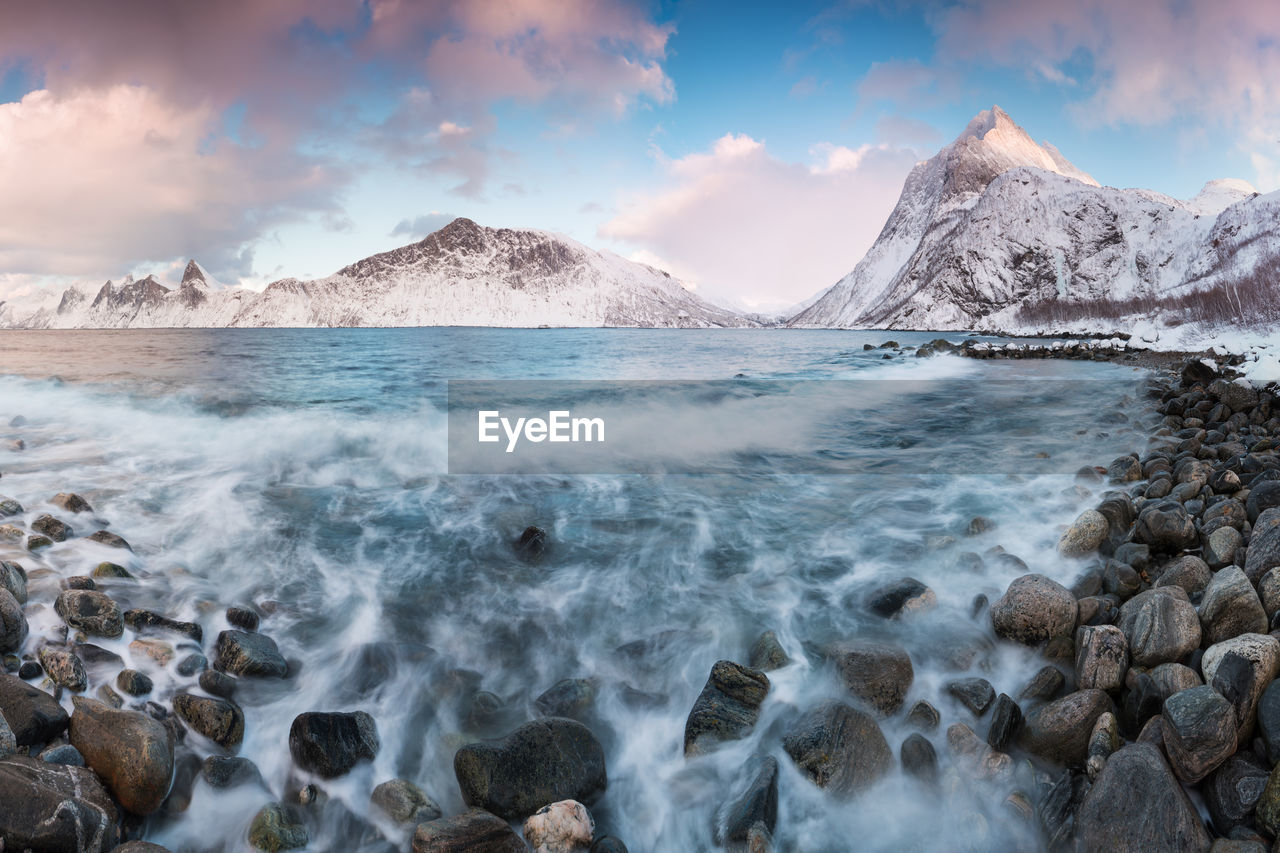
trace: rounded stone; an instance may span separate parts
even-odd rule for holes
[[[142,713],[130,710],[117,710],[97,701],[73,696],[74,711],[70,721],[70,742],[84,757],[86,764],[99,775],[119,802],[132,813],[145,816],[157,810],[168,793],[174,770],[174,753],[169,734],[161,723]]]
[[[796,719],[788,729],[783,739],[784,749],[804,774],[819,787],[844,796],[868,787],[892,769],[893,759],[892,752],[875,718],[847,704],[831,701],[820,705]]]
[[[1094,552],[1106,539],[1110,527],[1107,518],[1095,509],[1089,509],[1082,512],[1062,535],[1058,543],[1058,551],[1062,556],[1071,557],[1081,556]]]
[[[1046,759],[1071,767],[1083,767],[1087,759],[1088,743],[1096,721],[1103,713],[1114,712],[1114,705],[1105,692],[1094,688],[1075,692],[1027,712],[1018,738],[1019,745],[1025,750]]]
[[[991,607],[990,612],[993,628],[998,636],[1029,645],[1037,645],[1057,637],[1070,635],[1075,626],[1078,611],[1076,599],[1064,586],[1042,575],[1030,574],[1015,579],[1004,594]]]
[[[534,853],[585,853],[589,848],[594,836],[595,822],[584,805],[574,800],[566,800],[544,806],[524,821],[523,828],[524,839],[534,847]]]
[[[367,712],[358,711],[349,713],[310,712],[298,715],[291,726],[289,737],[289,748],[295,764],[301,768],[327,779],[344,775],[362,760],[374,760],[380,747],[375,721]]]
[[[1199,617],[1184,590],[1177,586],[1151,588],[1135,596],[1122,606],[1118,623],[1128,642],[1131,661],[1135,666],[1152,667],[1165,662],[1178,661],[1200,645],[1202,635]]]
[[[1211,644],[1221,642],[1246,633],[1266,633],[1268,626],[1268,620],[1262,604],[1250,581],[1241,568],[1233,566],[1218,571],[1205,589],[1199,612],[1204,640]]]
[[[910,657],[906,650],[897,645],[877,642],[858,642],[839,645],[830,651],[839,676],[852,695],[870,704],[875,710],[887,715],[896,713],[901,707],[914,679],[914,671]]]
[[[1230,703],[1209,686],[1205,685],[1181,691],[1165,700],[1163,708],[1163,729],[1165,749],[1174,772],[1183,782],[1196,784],[1235,752],[1237,735],[1234,711]]]

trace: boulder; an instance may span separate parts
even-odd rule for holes
[[[1166,565],[1155,583],[1156,587],[1179,586],[1190,596],[1198,595],[1207,587],[1213,578],[1213,574],[1208,564],[1199,557],[1192,555],[1184,555],[1173,560]]]
[[[1280,565],[1280,508],[1272,508],[1263,512],[1254,524],[1245,558],[1245,572],[1251,581],[1261,578],[1267,571]]]
[[[1235,714],[1231,704],[1207,684],[1178,692],[1165,700],[1163,708],[1163,733],[1165,749],[1172,769],[1181,780],[1190,784],[1196,784],[1235,752],[1237,736]]]
[[[751,829],[759,823],[771,834],[776,828],[778,805],[778,780],[779,768],[777,760],[771,756],[758,755],[752,759],[744,769],[747,782],[745,789],[722,807],[717,816],[715,834],[717,845],[746,842]]]
[[[238,706],[227,700],[182,693],[174,696],[172,702],[175,713],[194,730],[225,749],[234,750],[241,744],[244,734],[244,715]]]
[[[20,650],[28,635],[29,626],[21,604],[9,589],[0,587],[0,653],[16,652]]]
[[[756,640],[749,651],[748,660],[750,668],[764,672],[774,671],[790,664],[791,660],[782,647],[774,631],[765,631]]]
[[[442,809],[420,787],[405,779],[391,779],[376,786],[371,795],[371,802],[398,824],[415,824],[436,820],[442,816]]]
[[[906,723],[923,731],[930,731],[936,729],[940,723],[941,717],[937,709],[926,701],[920,700],[913,705],[906,715]]]
[[[90,770],[80,767],[48,763],[23,756],[0,757],[0,834],[5,850],[56,853],[71,851],[78,853],[108,853],[119,843],[121,836],[119,811],[96,775]]]
[[[996,696],[993,686],[986,679],[975,677],[952,680],[947,683],[945,688],[948,694],[954,698],[976,716],[980,717],[995,700]]]
[[[73,696],[74,710],[70,720],[70,742],[83,755],[87,765],[103,779],[107,787],[124,808],[137,815],[147,815],[157,810],[168,793],[174,770],[173,746],[166,728],[158,721],[140,712],[114,709],[98,701]]]
[[[1264,688],[1259,701],[1256,713],[1257,724],[1267,752],[1268,758],[1272,765],[1280,764],[1280,681],[1273,681]]]
[[[50,501],[50,503],[68,512],[77,514],[92,511],[91,505],[80,495],[73,493],[57,493]]]
[[[1106,691],[1118,690],[1123,684],[1129,663],[1128,647],[1124,632],[1112,625],[1082,626],[1076,631],[1076,649],[1075,670],[1078,689],[1096,688]]]
[[[546,804],[570,799],[589,804],[606,789],[607,779],[603,748],[589,729],[575,721],[562,718],[543,718],[524,724],[503,738],[495,741],[468,744],[457,751],[454,758],[454,769],[464,801],[470,806],[477,806],[508,820],[522,820]]]
[[[1157,748],[1147,743],[1136,743],[1122,748],[1112,755],[1081,803],[1076,816],[1076,836],[1079,849],[1092,851],[1129,850],[1182,852],[1187,851],[1208,851],[1211,841],[1196,810]]]
[[[1232,527],[1222,527],[1212,532],[1206,537],[1203,550],[1204,558],[1211,569],[1219,569],[1232,564],[1243,543],[1243,538],[1240,531]]]
[[[1019,693],[1018,698],[1029,702],[1042,701],[1048,701],[1054,699],[1062,689],[1065,683],[1065,677],[1061,671],[1053,666],[1044,666],[1028,682]]]
[[[998,636],[1030,645],[1036,645],[1059,636],[1069,636],[1077,620],[1077,603],[1072,593],[1060,584],[1042,575],[1031,574],[1016,578],[1001,597],[991,607],[990,612],[993,628]]]
[[[277,851],[304,848],[309,842],[309,837],[306,827],[282,803],[269,803],[258,812],[251,823],[248,834],[248,840],[251,848],[268,853],[277,853]]]
[[[883,618],[893,618],[930,609],[937,605],[937,597],[933,590],[919,580],[907,577],[886,584],[872,591],[867,597],[866,606],[870,612]]]
[[[80,659],[73,652],[48,647],[40,649],[38,654],[41,665],[53,683],[75,692],[84,691],[88,685],[88,676]]]
[[[1202,787],[1204,798],[1215,829],[1219,835],[1226,836],[1236,827],[1248,823],[1267,783],[1269,772],[1251,752],[1241,752],[1229,758],[1207,778]]]
[[[1005,751],[1015,740],[1023,720],[1021,709],[1015,701],[1006,694],[1001,693],[996,701],[987,735],[987,742],[993,749]]]
[[[1256,805],[1255,820],[1257,827],[1273,837],[1280,836],[1280,765],[1272,769],[1262,793]]]
[[[1058,543],[1058,550],[1061,555],[1067,557],[1083,556],[1093,552],[1106,540],[1109,528],[1109,520],[1096,509],[1089,509],[1082,512],[1062,535]]]
[[[586,714],[594,704],[596,696],[595,684],[591,679],[579,678],[562,679],[538,696],[534,701],[535,707],[540,715],[560,717],[579,718]]]
[[[594,835],[595,823],[585,806],[573,800],[566,800],[547,805],[525,820],[523,827],[524,839],[534,847],[534,853],[587,853]]]
[[[117,674],[116,684],[120,691],[131,696],[142,696],[151,692],[154,686],[152,679],[145,674],[133,669],[124,669]]]
[[[472,809],[462,814],[447,818],[442,818],[421,824],[417,827],[412,839],[412,853],[527,853],[528,847],[505,820],[481,809]]]
[[[1280,507],[1280,479],[1273,479],[1260,482],[1254,482],[1246,502],[1246,513],[1250,523],[1256,523],[1262,513],[1270,509]]]
[[[691,756],[705,753],[723,741],[742,739],[750,733],[759,715],[760,707],[770,688],[769,680],[763,673],[722,659],[714,664],[706,684],[695,702],[686,722],[684,737],[684,755]]]
[[[1138,515],[1134,531],[1134,541],[1150,546],[1153,552],[1176,553],[1196,546],[1198,535],[1192,518],[1183,505],[1175,500],[1155,500],[1144,505]]]
[[[260,633],[252,633],[236,630],[228,630],[220,633],[216,642],[214,667],[220,671],[238,676],[277,677],[282,678],[287,675],[288,665],[279,652],[275,642],[269,637]]]
[[[1200,665],[1205,681],[1231,702],[1236,711],[1239,742],[1246,743],[1253,736],[1257,707],[1264,689],[1280,671],[1280,642],[1273,635],[1245,634],[1212,646],[1204,652]]]
[[[131,551],[132,549],[128,542],[122,537],[118,535],[105,530],[100,530],[86,538],[92,541],[111,547],[120,548]]]
[[[201,776],[212,788],[223,789],[239,787],[243,785],[254,784],[266,789],[266,785],[258,768],[250,759],[238,756],[211,755],[206,758],[201,767]]]
[[[900,759],[904,772],[925,783],[931,783],[937,780],[938,772],[938,761],[935,748],[930,741],[918,733],[913,733],[902,744],[900,750]]]
[[[987,780],[1011,777],[1013,770],[1013,762],[1008,754],[992,749],[988,744],[978,737],[970,727],[960,722],[947,727],[948,746],[957,759],[962,769],[977,778]]]
[[[845,703],[830,701],[816,707],[795,720],[788,728],[783,739],[784,749],[803,773],[819,787],[844,795],[853,794],[868,787],[891,770],[893,762],[892,753],[875,719],[868,714]]]
[[[357,711],[352,713],[332,712],[309,712],[298,715],[290,726],[289,747],[292,758],[298,767],[326,779],[343,776],[362,760],[374,760],[380,745],[375,721],[367,712]]]
[[[50,742],[61,735],[68,726],[69,716],[53,696],[9,674],[0,672],[0,712],[13,732],[18,746],[32,746]]]
[[[124,612],[123,619],[126,626],[141,634],[168,633],[180,635],[198,643],[203,643],[203,630],[200,624],[172,619],[154,611],[142,609],[132,609]]]
[[[73,529],[63,521],[47,514],[43,514],[35,519],[31,524],[31,528],[44,536],[53,542],[63,542],[74,535]]]
[[[88,635],[110,638],[117,638],[123,635],[123,623],[121,611],[117,604],[104,593],[94,590],[69,589],[61,592],[55,602],[55,610],[71,628],[82,631]]]
[[[7,589],[20,605],[25,605],[28,601],[27,575],[25,570],[19,563],[7,561],[0,561],[0,589]]]
[[[894,644],[865,641],[840,645],[830,650],[837,671],[847,689],[856,697],[868,703],[882,714],[894,714],[900,709],[914,678],[914,671],[910,657],[906,650]]]
[[[1114,711],[1113,703],[1106,693],[1097,689],[1088,689],[1075,692],[1027,712],[1017,741],[1024,750],[1048,760],[1071,767],[1083,767],[1087,759],[1088,743],[1096,721],[1101,714]]]
[[[1135,595],[1121,607],[1118,625],[1128,641],[1131,664],[1150,668],[1164,662],[1178,661],[1201,644],[1201,627],[1199,618],[1185,591],[1180,586],[1154,588]]]
[[[1199,610],[1203,639],[1211,645],[1247,633],[1266,633],[1269,621],[1252,583],[1241,568],[1233,566],[1218,571],[1205,590]]]

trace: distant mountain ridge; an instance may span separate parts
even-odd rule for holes
[[[587,247],[559,234],[529,229],[486,228],[462,217],[417,242],[357,261],[324,278],[308,281],[290,278],[271,283],[261,292],[223,286],[191,259],[177,288],[168,288],[154,276],[106,283],[93,295],[74,288],[65,291],[56,307],[25,311],[19,306],[0,304],[0,326],[39,328],[137,328],[311,326],[588,326],[733,327],[758,325],[754,320],[702,300],[665,272]]]
[[[897,204],[873,246],[851,272],[787,321],[790,326],[950,330],[979,328],[1013,332],[1042,331],[1019,324],[1019,309],[1030,305],[1171,296],[1233,276],[1245,276],[1280,251],[1280,192],[1263,196],[1239,179],[1212,181],[1193,199],[1184,202],[1152,191],[1104,187],[1047,143],[1037,144],[998,106],[977,115],[958,138],[910,172]]]

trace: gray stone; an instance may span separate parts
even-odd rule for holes
[[[1242,569],[1232,566],[1218,571],[1205,590],[1199,612],[1204,641],[1213,644],[1247,633],[1266,633],[1268,625],[1268,619],[1262,605],[1250,581]]]
[[[1038,671],[1019,693],[1019,698],[1028,702],[1043,701],[1049,701],[1055,698],[1061,691],[1065,683],[1065,677],[1061,671],[1053,666],[1045,666]]]
[[[17,745],[25,747],[46,743],[53,740],[66,730],[69,722],[69,716],[53,696],[7,673],[0,673],[0,712],[14,733]]]
[[[791,724],[783,738],[784,749],[802,772],[819,787],[841,795],[853,794],[868,787],[891,770],[893,762],[892,751],[873,717],[849,705],[838,702],[826,702],[805,713]]]
[[[936,751],[931,742],[919,733],[913,733],[902,744],[900,750],[900,759],[904,772],[923,782],[930,783],[936,781],[938,774],[938,761]]]
[[[53,683],[76,692],[84,691],[88,685],[88,676],[80,659],[73,653],[63,650],[46,647],[39,650],[39,658],[41,665]]]
[[[0,832],[5,850],[50,853],[69,851],[80,853],[106,853],[114,848],[121,838],[118,809],[94,773],[86,768],[49,763],[17,755],[0,758]]]
[[[151,692],[154,686],[150,677],[145,674],[133,669],[124,669],[116,677],[117,686],[122,692],[132,696],[142,696]]]
[[[87,765],[103,779],[107,787],[124,808],[137,815],[148,815],[159,808],[169,790],[174,770],[173,746],[167,731],[159,721],[137,711],[113,709],[97,701],[77,696],[73,698],[74,708],[70,723],[70,742],[84,757]]]
[[[1129,663],[1128,646],[1123,632],[1117,627],[1111,625],[1081,626],[1076,633],[1076,651],[1075,670],[1078,689],[1096,688],[1106,691],[1116,690],[1123,685]]]
[[[1201,668],[1206,682],[1231,702],[1236,711],[1239,744],[1247,743],[1253,734],[1258,704],[1265,687],[1275,679],[1280,668],[1280,641],[1269,635],[1245,634],[1214,645],[1206,650],[1201,661]]]
[[[791,660],[782,647],[774,631],[765,631],[759,636],[750,649],[748,662],[751,668],[764,672],[774,671],[790,664]]]
[[[1082,512],[1062,535],[1058,543],[1058,551],[1062,556],[1071,557],[1081,556],[1094,552],[1106,540],[1109,528],[1108,519],[1095,509],[1089,509]]]
[[[25,605],[28,601],[27,575],[22,566],[16,562],[0,561],[0,588],[7,589],[20,605]]]
[[[1155,584],[1156,587],[1178,586],[1185,590],[1189,596],[1195,596],[1204,590],[1212,580],[1213,574],[1205,561],[1193,555],[1184,555],[1173,560],[1166,565]]]
[[[283,678],[288,673],[288,666],[272,638],[260,633],[251,633],[235,630],[229,630],[219,633],[216,645],[215,669],[238,676],[275,677]]]
[[[1232,564],[1243,543],[1243,538],[1240,531],[1232,527],[1222,527],[1209,534],[1206,538],[1203,551],[1205,560],[1211,569],[1219,569]]]
[[[371,796],[371,802],[398,824],[415,824],[436,820],[442,816],[442,809],[415,784],[405,779],[392,779],[375,786]]]
[[[581,678],[562,679],[538,696],[534,701],[535,707],[540,715],[579,719],[588,713],[594,704],[596,696],[595,684],[591,679]]]
[[[1101,714],[1114,711],[1113,703],[1104,691],[1089,689],[1076,692],[1027,712],[1018,740],[1019,745],[1025,750],[1046,759],[1071,767],[1083,767],[1086,761],[1089,739],[1096,721]]]
[[[225,749],[235,750],[243,741],[245,721],[241,709],[233,703],[223,699],[180,693],[173,697],[172,702],[175,714],[194,730]]]
[[[412,839],[411,853],[526,853],[529,849],[522,838],[514,832],[506,821],[482,809],[473,809],[462,814],[447,818],[442,818],[418,825]]]
[[[206,758],[201,767],[201,776],[210,786],[219,789],[233,788],[249,784],[254,784],[266,789],[266,785],[258,768],[250,759],[238,756],[211,755]]]
[[[893,644],[866,641],[837,646],[830,652],[844,685],[852,695],[870,704],[875,710],[887,715],[896,713],[901,707],[914,678],[914,671],[910,657],[906,650]]]
[[[248,839],[252,848],[267,853],[276,853],[281,850],[298,849],[305,847],[309,842],[309,835],[306,828],[282,803],[270,803],[262,808],[255,816],[249,828]]]
[[[1176,693],[1165,701],[1162,712],[1164,743],[1171,767],[1180,779],[1191,784],[1197,783],[1235,752],[1237,735],[1234,710],[1229,702],[1207,684]]]
[[[1257,723],[1270,761],[1272,765],[1280,764],[1280,681],[1272,681],[1264,689],[1261,695],[1256,714]]]
[[[61,744],[49,747],[40,752],[38,757],[42,761],[53,764],[58,764],[81,767],[85,767],[85,761],[79,751],[69,744]]]
[[[29,628],[21,605],[9,589],[0,587],[0,653],[15,652],[20,651],[27,637]]]
[[[1260,482],[1254,482],[1250,490],[1246,505],[1246,510],[1248,518],[1251,523],[1256,523],[1262,513],[1270,509],[1280,507],[1280,480],[1274,479]]]
[[[54,542],[63,542],[68,538],[74,536],[74,530],[64,522],[48,514],[43,514],[35,519],[31,524],[31,528]]]
[[[996,701],[987,735],[987,743],[995,750],[1006,751],[1010,745],[1014,743],[1023,720],[1021,709],[1015,701],[1006,694],[1001,693]]]
[[[1202,787],[1204,798],[1217,833],[1223,835],[1230,833],[1234,828],[1248,823],[1267,783],[1269,773],[1252,753],[1242,752],[1230,757],[1206,779]]]
[[[990,611],[993,628],[998,636],[1029,645],[1037,645],[1057,637],[1070,635],[1075,626],[1077,615],[1077,601],[1065,587],[1042,575],[1030,574],[1015,579],[1002,597],[993,604]]]
[[[1161,851],[1208,851],[1211,842],[1198,814],[1157,748],[1149,744],[1137,743],[1122,748],[1112,755],[1081,803],[1076,818],[1076,837],[1080,850],[1102,851],[1121,850]]]
[[[1201,644],[1201,627],[1199,618],[1185,591],[1180,586],[1154,588],[1136,595],[1122,606],[1118,623],[1128,642],[1131,664],[1150,668],[1164,662],[1178,661]]]
[[[771,756],[755,756],[745,767],[744,777],[747,781],[745,788],[721,808],[717,816],[715,836],[718,845],[745,843],[752,828],[758,824],[763,825],[770,834],[776,829],[778,806],[778,782],[779,768],[777,760]]]
[[[723,741],[742,739],[749,734],[759,716],[760,708],[770,688],[769,680],[763,673],[723,659],[715,664],[687,719],[684,737],[684,755],[689,756],[703,754]]]
[[[122,637],[124,626],[120,609],[116,603],[103,592],[91,590],[67,589],[61,592],[55,602],[55,610],[71,628],[82,631],[89,635],[110,638]]]
[[[1155,552],[1176,553],[1197,545],[1197,532],[1192,518],[1183,505],[1173,500],[1158,500],[1146,503],[1139,512],[1134,531],[1135,541],[1149,545]]]
[[[1113,713],[1107,712],[1099,716],[1091,733],[1087,751],[1086,772],[1091,781],[1095,780],[1105,766],[1107,760],[1120,746],[1122,742],[1119,735],[1117,719]]]
[[[1252,581],[1260,578],[1269,570],[1280,565],[1280,508],[1272,508],[1263,512],[1254,524],[1245,559],[1245,573]]]
[[[946,688],[947,693],[953,697],[975,715],[980,717],[995,700],[996,696],[994,689],[990,683],[985,679],[973,677],[955,680],[947,683]]]
[[[930,731],[936,729],[940,723],[940,715],[936,708],[926,701],[920,700],[913,705],[906,715],[906,723],[924,731]]]
[[[309,712],[298,715],[290,726],[289,749],[295,764],[302,769],[328,779],[344,775],[362,760],[374,760],[380,747],[375,721],[367,712],[358,711],[350,713]],[[243,734],[243,719],[240,717],[240,733]],[[236,707],[228,703],[222,702],[224,706]],[[214,703],[222,700],[207,700]]]

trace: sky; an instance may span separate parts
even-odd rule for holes
[[[752,3],[747,0],[227,0],[217,3],[75,0],[41,3],[0,0],[0,298],[24,298],[133,273],[175,282],[191,257],[224,282],[258,288],[281,277],[320,277],[363,257],[419,239],[459,215],[489,226],[542,228],[669,270],[706,299],[754,310],[778,310],[812,296],[850,271],[876,238],[912,165],[956,137],[975,113],[998,103],[1037,140],[1047,140],[1105,185],[1145,187],[1186,199],[1212,178],[1243,177],[1265,193],[1280,188],[1280,8],[1268,0],[999,0]]]

